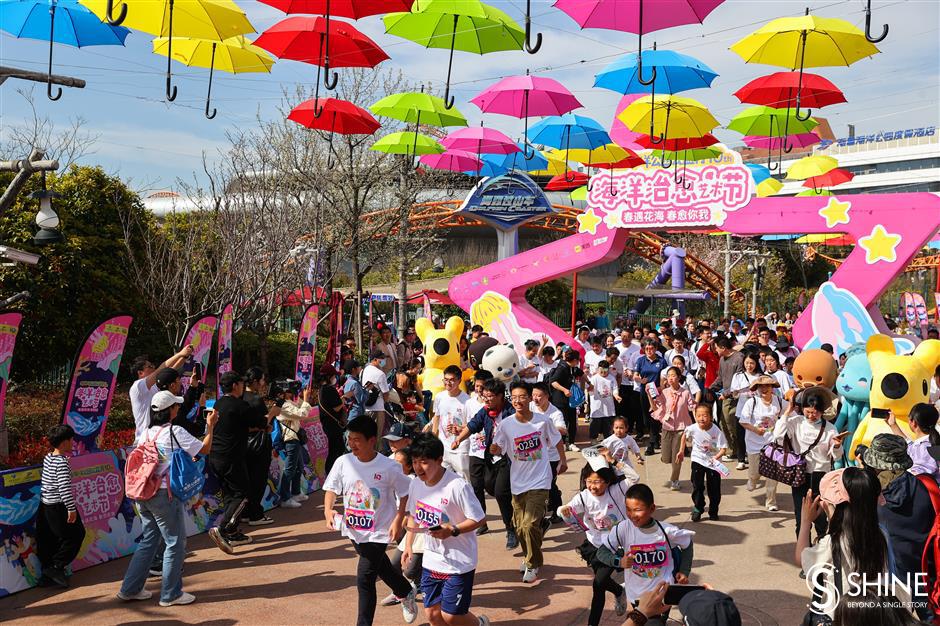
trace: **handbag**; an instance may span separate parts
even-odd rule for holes
[[[758,471],[761,476],[794,487],[801,487],[806,480],[806,455],[819,443],[825,430],[825,423],[823,422],[815,440],[803,453],[797,454],[793,452],[789,435],[785,435],[783,444],[771,443],[764,446],[761,450],[759,457],[759,464]]]
[[[169,482],[168,487],[171,494],[184,502],[189,500],[202,492],[205,481],[205,476],[191,456],[180,446],[171,427],[171,451],[169,471]],[[173,447],[174,441],[178,447]]]
[[[303,446],[307,445],[308,436],[305,430],[302,426],[299,430],[295,430],[281,423],[282,428],[294,433],[297,437],[298,442]]]

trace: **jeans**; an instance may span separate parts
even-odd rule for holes
[[[248,482],[249,484],[247,469],[243,458],[214,457],[210,455],[209,459],[210,467],[219,479],[222,487],[223,497],[223,513],[219,521],[219,528],[223,535],[230,536],[238,532],[240,517],[247,504]]]
[[[40,562],[44,568],[63,570],[75,559],[79,552],[85,536],[85,529],[79,516],[73,524],[67,521],[68,513],[66,505],[62,503],[52,504],[46,504],[40,503],[37,518],[37,551]]]
[[[820,471],[809,473],[803,484],[799,487],[791,487],[792,496],[796,523],[796,533],[798,538],[801,527],[801,523],[802,503],[810,488],[813,490],[814,496],[819,494],[820,482],[825,473]],[[822,514],[814,521],[814,527],[818,538],[826,534],[828,525],[827,519],[826,515]]]
[[[407,597],[412,591],[412,586],[399,570],[392,565],[386,552],[387,545],[376,543],[364,543],[360,544],[353,542],[354,547],[359,557],[357,572],[358,602],[358,613],[357,626],[371,626],[373,622],[376,608],[377,597],[376,590],[376,581],[379,577],[389,586],[396,597],[403,598]]]
[[[486,492],[496,499],[502,520],[507,531],[514,530],[512,498],[509,479],[509,463],[505,458],[494,464],[477,457],[470,457],[470,483],[484,513],[486,512],[485,497]]]
[[[543,537],[542,521],[545,515],[549,491],[545,489],[535,489],[524,493],[512,496],[513,516],[513,521],[518,539],[523,552],[526,565],[530,568],[540,568],[543,563],[543,555],[541,549]]]
[[[279,493],[280,501],[283,502],[296,495],[300,495],[301,491],[300,483],[302,463],[301,444],[296,440],[285,441],[285,446],[286,464],[279,483]]]
[[[692,495],[693,505],[698,512],[704,512],[706,504],[705,497],[707,483],[708,507],[709,515],[717,515],[721,498],[721,475],[715,470],[704,466],[693,460],[691,478],[693,486]]]
[[[122,595],[129,596],[137,594],[142,590],[147,579],[152,560],[161,539],[166,543],[162,573],[162,583],[160,597],[161,602],[169,602],[179,597],[182,593],[182,567],[186,552],[186,534],[183,503],[180,499],[170,497],[166,489],[160,489],[152,499],[137,502],[143,528],[141,539],[130,562],[120,590]]]

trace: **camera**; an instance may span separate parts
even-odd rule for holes
[[[287,393],[293,397],[299,394],[302,386],[300,381],[292,379],[284,379],[286,380],[274,381],[270,387],[270,397],[276,399],[282,394]]]

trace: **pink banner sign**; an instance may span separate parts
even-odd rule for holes
[[[307,450],[311,457],[311,464],[314,468],[316,474],[322,482],[325,478],[325,464],[329,451],[329,442],[321,423],[318,419],[317,421],[307,422],[303,426],[308,435]],[[311,415],[320,413],[317,406],[311,411]]]
[[[119,368],[132,319],[128,314],[111,318],[98,325],[86,338],[77,356],[63,411],[63,421],[75,430],[76,436],[73,446],[73,456],[97,451],[97,438],[105,428],[110,409]]]
[[[182,395],[188,391],[192,374],[198,364],[201,374],[201,381],[205,383],[207,375],[207,368],[214,336],[219,320],[216,315],[202,317],[192,325],[186,335],[183,346],[188,344],[193,346],[193,355],[182,365]]]
[[[223,308],[219,325],[217,356],[216,380],[219,381],[224,373],[232,370],[233,317],[233,305],[230,303]],[[217,390],[217,398],[223,395],[219,387]]]
[[[107,530],[109,521],[115,516],[121,505],[124,496],[123,478],[116,465],[114,454],[109,451],[78,456],[71,460],[74,493],[78,510],[84,525],[88,528]]]
[[[9,379],[13,353],[22,317],[22,313],[12,312],[0,312],[0,427],[3,423],[5,414],[5,397]]]
[[[318,304],[312,304],[305,309],[300,325],[295,363],[295,379],[301,382],[304,387],[310,386],[313,376],[316,351],[317,327],[319,308]]]

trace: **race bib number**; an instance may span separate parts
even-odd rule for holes
[[[535,461],[542,459],[542,449],[540,433],[535,432],[514,439],[515,458],[519,461]]]
[[[482,432],[471,436],[470,441],[470,453],[483,453],[485,448],[485,436]]]
[[[634,574],[643,578],[652,579],[660,577],[669,560],[669,550],[668,545],[664,542],[659,542],[652,544],[644,544],[631,546],[630,552],[634,555],[632,570]]]
[[[345,523],[348,528],[361,531],[372,531],[375,527],[375,511],[364,509],[351,509],[347,508],[345,512]]]
[[[440,525],[442,521],[443,512],[439,509],[419,500],[416,503],[414,518],[420,527],[429,528]]]

